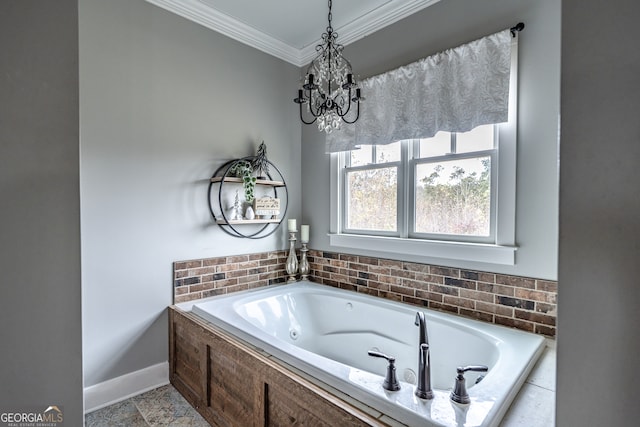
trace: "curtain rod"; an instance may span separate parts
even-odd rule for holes
[[[523,30],[525,26],[525,24],[521,22],[520,22],[514,26],[510,28],[511,33],[514,38],[516,36],[516,32],[519,32]]]

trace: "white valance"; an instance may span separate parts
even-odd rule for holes
[[[354,125],[342,125],[340,130],[326,136],[326,152],[348,151],[361,145],[388,144],[399,140],[431,137],[439,131],[466,132],[480,125],[506,122],[508,118],[509,84],[511,63],[511,49],[512,37],[510,29],[497,33],[425,58],[394,70],[363,80],[360,85],[364,99],[360,109],[360,117]]]

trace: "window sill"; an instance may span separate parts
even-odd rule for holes
[[[335,234],[329,233],[330,245],[352,249],[373,250],[377,252],[412,255],[424,257],[478,262],[505,265],[515,265],[515,253],[518,247],[486,244],[409,239],[393,237],[371,236],[348,234]]]

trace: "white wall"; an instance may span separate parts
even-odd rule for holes
[[[2,290],[0,301],[0,412],[44,411],[50,404],[63,406],[66,425],[82,425],[82,358],[80,292],[80,233],[78,143],[78,63],[77,2],[73,0],[50,2],[26,0],[0,3],[0,266]]]
[[[562,0],[562,103],[560,205],[560,223],[557,403],[557,426],[636,426],[640,419],[640,406],[636,403],[640,378],[638,366],[640,348],[640,183],[638,164],[640,160],[640,53],[637,35],[633,34],[640,12],[640,5],[635,1],[623,0],[604,3],[596,0]]]
[[[299,69],[140,0],[80,0],[80,80],[82,267],[84,359],[85,387],[168,360],[166,307],[172,303],[172,262],[178,260],[265,251],[286,248],[284,229],[263,240],[239,239],[226,235],[211,220],[207,205],[208,179],[223,160],[254,154],[259,142],[266,141],[269,159],[279,167],[290,186],[289,217],[300,216],[300,126],[293,101]]]
[[[348,46],[345,50],[345,55],[362,78],[381,73],[416,60],[523,22],[526,26],[519,39],[519,92],[516,241],[519,248],[516,254],[516,266],[507,266],[393,254],[385,252],[384,248],[368,251],[347,250],[353,253],[445,265],[547,279],[557,279],[558,191],[558,142],[560,75],[560,0],[485,0],[481,1],[447,0],[438,3]],[[327,235],[329,227],[329,155],[324,154],[324,136],[313,126],[304,126],[303,131],[302,162],[305,167],[303,177],[303,218],[313,226],[312,249],[347,251],[343,248],[331,247]]]

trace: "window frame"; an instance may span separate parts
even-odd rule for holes
[[[428,157],[420,157],[420,139],[400,141],[400,160],[392,162],[376,163],[376,146],[371,146],[371,163],[350,166],[351,152],[347,151],[339,154],[342,158],[340,167],[341,179],[340,194],[343,208],[340,213],[341,218],[339,232],[347,234],[351,234],[448,241],[482,243],[493,243],[496,239],[496,195],[497,191],[498,125],[493,125],[493,135],[492,148],[469,152],[456,153],[456,133],[450,133],[449,152],[443,155]],[[416,222],[416,170],[419,165],[440,163],[450,161],[481,158],[490,157],[491,165],[491,189],[489,227],[489,236],[483,236],[419,232],[415,230]],[[396,168],[397,182],[396,231],[349,228],[349,196],[348,174],[354,172],[380,169]]]

